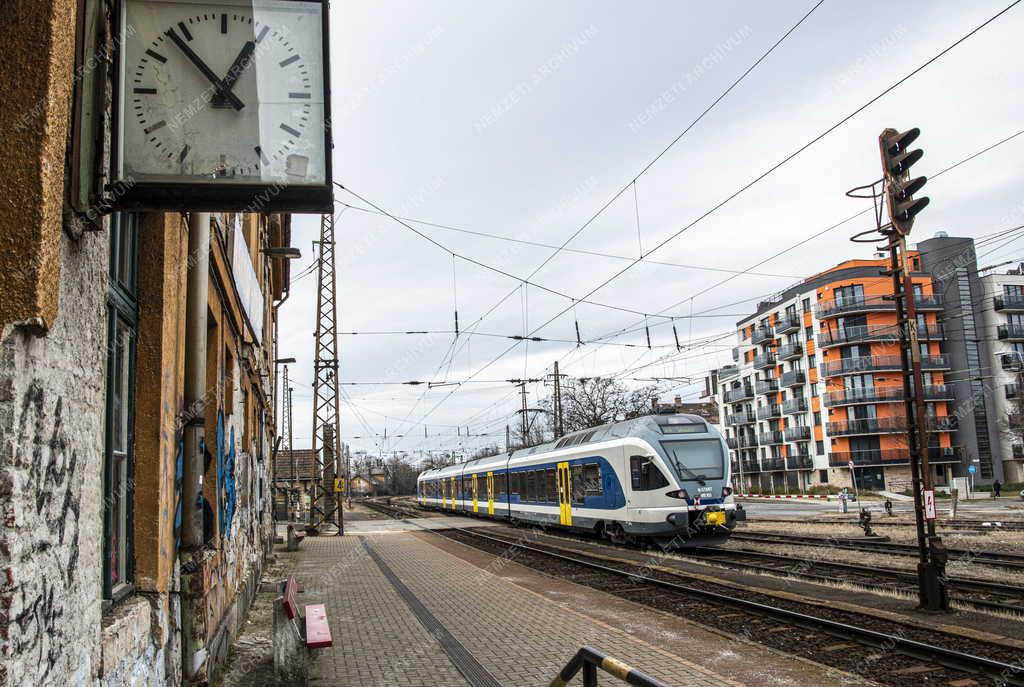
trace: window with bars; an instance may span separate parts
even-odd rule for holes
[[[113,216],[110,225],[110,262],[107,307],[108,340],[104,480],[103,598],[105,603],[115,602],[131,592],[133,579],[131,524],[132,516],[134,376],[138,310],[136,284],[136,260],[139,217],[134,214],[118,214]]]

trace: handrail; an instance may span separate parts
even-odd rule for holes
[[[584,645],[562,669],[556,677],[549,683],[549,687],[564,687],[582,668],[583,676],[583,687],[598,687],[597,670],[599,669],[631,685],[642,687],[668,687],[668,685],[588,645]]]

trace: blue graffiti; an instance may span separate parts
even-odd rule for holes
[[[233,427],[231,430],[226,451],[223,413],[218,413],[218,419],[216,431],[217,453],[217,478],[218,482],[217,497],[220,520],[220,535],[230,541],[231,535],[231,529],[230,525],[234,514],[236,498],[235,479],[235,440]]]
[[[175,464],[174,496],[175,500],[174,533],[175,546],[180,548],[180,539],[183,514],[182,500],[181,498],[182,492],[184,461],[184,437],[181,437],[178,443]]]

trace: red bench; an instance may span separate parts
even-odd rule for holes
[[[327,618],[325,604],[311,604],[303,606],[304,614],[304,637],[300,633],[307,647],[312,649],[329,647],[333,645],[332,637]],[[289,619],[298,623],[300,616],[296,597],[298,593],[298,582],[292,574],[287,579],[284,585],[282,599],[285,612]]]

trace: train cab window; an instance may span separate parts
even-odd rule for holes
[[[582,504],[584,501],[584,494],[583,465],[572,465],[570,471],[571,493],[571,502],[575,504]]]
[[[556,502],[559,500],[557,494],[557,480],[555,468],[550,468],[545,471],[546,478],[545,481],[545,501],[550,502]]]
[[[601,477],[599,465],[592,463],[583,466],[583,473],[584,493],[588,496],[599,496],[603,494],[603,490],[601,481]]]
[[[651,457],[635,455],[630,457],[631,486],[636,491],[647,491],[661,488],[668,486],[669,482],[660,470],[654,463]]]

